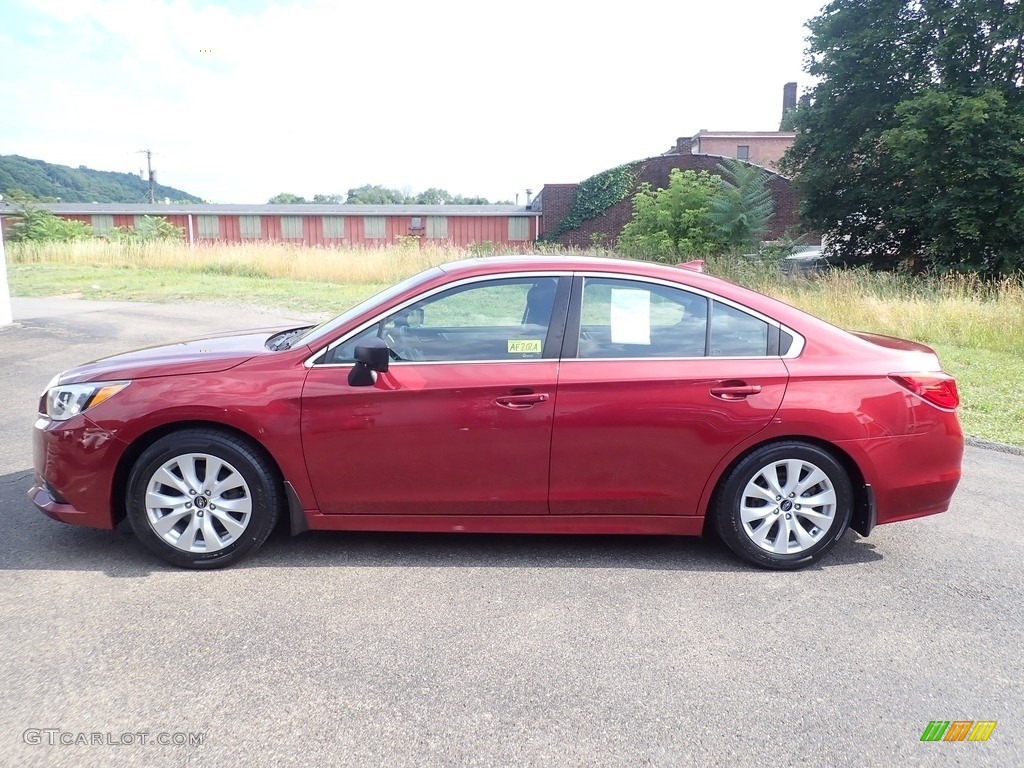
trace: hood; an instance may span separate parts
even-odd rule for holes
[[[258,355],[272,354],[264,344],[270,336],[291,326],[264,329],[226,334],[141,349],[96,360],[67,370],[59,377],[62,384],[93,381],[148,378],[152,377],[214,373],[230,369]]]

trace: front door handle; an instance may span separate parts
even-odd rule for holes
[[[749,385],[744,382],[723,382],[722,384],[711,388],[710,392],[712,396],[723,400],[732,401],[745,399],[746,397],[760,393],[762,389],[760,385]]]
[[[500,406],[516,410],[530,408],[539,403],[547,401],[550,396],[546,393],[531,393],[527,394],[518,394],[501,396],[495,399],[495,403]]]

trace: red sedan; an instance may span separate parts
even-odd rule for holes
[[[248,332],[140,350],[85,364],[56,376],[42,396],[34,432],[35,483],[28,495],[40,510],[59,521],[110,529],[126,516],[139,539],[157,555],[181,567],[212,568],[232,563],[261,545],[283,515],[294,533],[310,530],[667,534],[700,535],[710,522],[737,556],[763,567],[794,570],[820,559],[850,528],[867,537],[874,526],[945,511],[959,481],[963,443],[955,381],[941,370],[934,350],[914,342],[838,329],[783,303],[696,270],[622,260],[536,256],[482,259],[443,265],[410,278],[319,326]]]

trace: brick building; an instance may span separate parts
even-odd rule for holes
[[[348,245],[372,247],[398,242],[400,238],[413,237],[426,241],[459,245],[488,242],[511,249],[525,249],[536,239],[540,213],[527,206],[499,205],[318,205],[312,204],[290,205],[61,203],[41,203],[41,207],[62,218],[81,221],[91,225],[95,234],[101,235],[115,227],[134,228],[143,215],[163,217],[182,230],[183,238],[190,243],[207,242],[279,241],[312,246]],[[0,221],[18,214],[15,206],[0,202]]]
[[[564,245],[585,248],[594,246],[595,239],[605,244],[613,244],[632,215],[633,194],[640,184],[647,182],[655,189],[667,187],[670,171],[674,168],[715,173],[723,158],[719,156],[693,154],[688,151],[655,156],[639,162],[640,168],[633,191],[626,198],[607,209],[598,217],[584,221],[579,228],[568,231],[557,237],[557,242]],[[546,184],[533,202],[533,209],[540,212],[542,233],[555,231],[570,209],[578,184]],[[775,203],[776,210],[767,239],[777,238],[788,228],[797,224],[797,197],[788,179],[772,172],[768,185]]]
[[[769,185],[775,205],[775,213],[766,239],[776,239],[786,230],[798,223],[798,200],[788,178],[778,174],[778,163],[795,140],[796,133],[788,131],[761,132],[709,131],[702,129],[694,137],[680,137],[668,152],[638,162],[640,169],[633,190],[623,200],[607,209],[600,216],[586,221],[578,228],[559,235],[556,240],[565,245],[589,248],[597,240],[605,244],[613,244],[632,215],[632,200],[637,188],[646,181],[653,189],[666,188],[672,168],[717,173],[717,166],[726,157],[763,167],[771,173]],[[579,184],[546,184],[531,207],[541,213],[540,234],[555,232],[570,209]],[[784,85],[781,128],[786,125],[788,114],[797,107],[797,83],[791,82]]]
[[[796,136],[795,132],[724,132],[702,130],[692,137],[682,137],[677,140],[676,152],[698,154],[713,155],[741,160],[775,171],[779,171],[779,162],[787,150],[793,145]]]

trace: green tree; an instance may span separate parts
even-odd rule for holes
[[[807,227],[829,234],[830,249],[844,261],[888,268],[901,266],[973,269],[992,273],[1024,267],[1024,94],[1024,4],[1014,0],[833,0],[809,24],[807,70],[819,82],[793,115],[798,138],[784,160],[803,197],[802,216]]]
[[[722,184],[710,203],[709,218],[729,250],[740,252],[756,249],[760,241],[768,232],[769,224],[775,213],[775,204],[768,186],[770,174],[761,167],[732,160],[728,160],[717,166],[721,174]]]
[[[398,190],[386,188],[380,185],[371,185],[367,184],[360,187],[349,189],[347,195],[346,204],[368,204],[373,205],[404,204],[411,201],[403,193]]]
[[[92,237],[92,227],[81,221],[60,218],[49,211],[40,207],[34,197],[20,190],[10,190],[7,196],[16,209],[16,216],[8,231],[11,241],[30,241],[45,242],[83,240]]]
[[[134,228],[121,227],[113,229],[101,236],[109,240],[120,242],[146,242],[162,240],[181,240],[183,236],[183,229],[170,223],[165,217],[145,215],[140,218]]]
[[[480,196],[463,196],[459,194],[453,197],[450,202],[456,205],[489,205],[490,203],[487,198]]]
[[[634,212],[631,221],[623,228],[618,240],[618,248],[628,255],[653,260],[671,262],[683,257],[703,257],[723,250],[726,246],[725,239],[713,223],[710,213],[713,199],[720,193],[722,183],[720,178],[703,171],[672,169],[667,188],[653,190],[648,183],[643,183],[634,197]]]
[[[315,194],[312,199],[312,203],[317,204],[342,204],[344,201],[344,196],[340,194]]]
[[[431,187],[415,196],[415,200],[416,204],[433,205],[450,204],[453,200],[452,195],[445,190]]]
[[[282,192],[272,197],[268,200],[268,204],[306,204],[308,201],[302,196],[296,195],[292,193]]]

